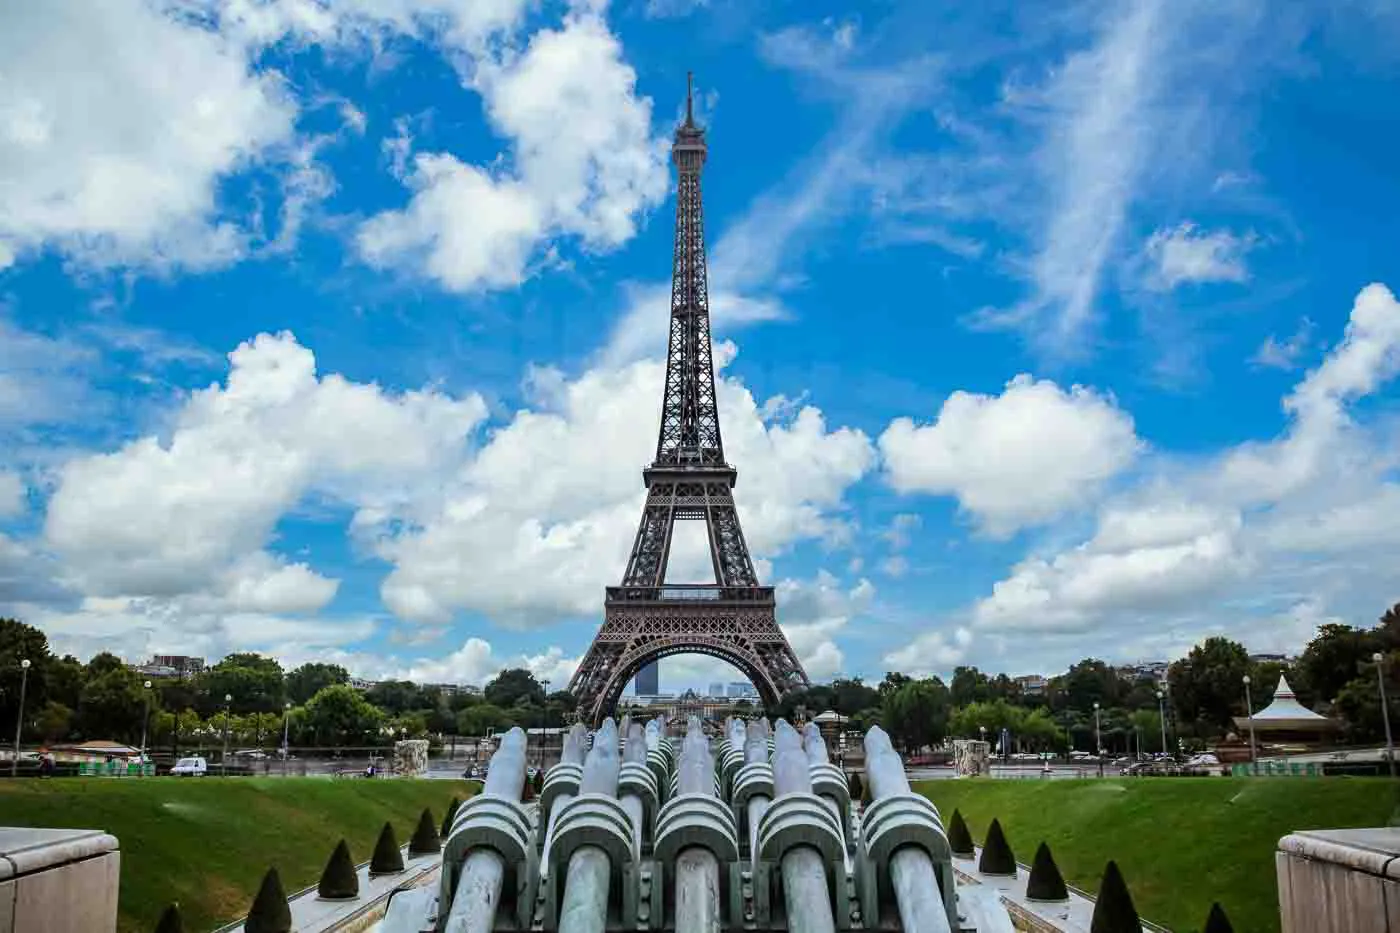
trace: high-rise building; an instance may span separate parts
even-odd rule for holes
[[[725,697],[725,685],[721,682],[711,682],[708,687],[707,696],[712,697]]]
[[[757,690],[750,682],[732,682],[728,684],[727,696],[730,698],[753,698],[759,695]]]
[[[641,668],[636,675],[634,682],[635,693],[639,696],[656,696],[659,692],[659,662],[650,662]]]

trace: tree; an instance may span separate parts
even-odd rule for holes
[[[1186,657],[1170,664],[1168,676],[1173,704],[1182,723],[1195,723],[1195,730],[1200,736],[1217,735],[1232,728],[1231,716],[1244,713],[1243,677],[1249,670],[1248,654],[1242,645],[1227,638],[1214,636],[1193,647]]]
[[[282,667],[276,660],[253,653],[235,653],[227,656],[207,671],[197,676],[196,683],[198,698],[196,707],[203,715],[208,716],[222,711],[225,705],[224,696],[232,696],[229,707],[233,713],[242,714],[255,712],[282,713],[286,693]]]
[[[1043,708],[1032,711],[1021,720],[1014,736],[1027,748],[1037,751],[1057,751],[1066,747],[1068,740],[1066,734],[1055,722],[1049,710]]]
[[[913,681],[910,676],[900,672],[886,672],[883,679],[877,688],[881,702],[904,685]]]
[[[78,729],[87,739],[104,739],[131,742],[139,740],[147,696],[139,676],[123,665],[114,669],[104,665],[106,671],[88,679],[81,692],[77,716]]]
[[[950,685],[951,701],[954,707],[962,707],[972,703],[988,699],[990,695],[988,677],[975,667],[959,666],[954,669]]]
[[[1358,676],[1363,665],[1369,663],[1374,652],[1382,649],[1382,632],[1387,629],[1366,630],[1336,623],[1320,625],[1317,633],[1297,661],[1297,669],[1302,675],[1300,684],[1293,685],[1296,689],[1305,688],[1312,698],[1326,702],[1337,699],[1343,687]]]
[[[66,740],[72,730],[74,715],[73,710],[61,703],[51,700],[46,702],[33,721],[34,729],[43,742],[50,743]]]
[[[1096,701],[1104,707],[1115,705],[1127,690],[1116,672],[1102,660],[1090,658],[1074,664],[1061,679],[1064,703],[1071,708],[1081,710],[1091,710]]]
[[[13,619],[0,618],[0,722],[6,730],[13,727],[19,715],[19,695],[22,681],[24,682],[26,722],[32,724],[34,715],[43,709],[48,697],[48,678],[53,658],[45,635],[39,629]],[[26,675],[20,664],[26,659],[31,663]]]
[[[881,700],[878,691],[864,684],[861,678],[833,680],[831,684],[832,696],[832,708],[841,715],[850,716],[862,710],[878,704]],[[818,709],[815,713],[823,712]]]
[[[1162,747],[1162,722],[1161,717],[1156,709],[1139,709],[1132,712],[1129,717],[1130,723],[1142,750],[1146,752],[1161,752],[1167,750]]]
[[[508,727],[511,722],[505,711],[491,703],[479,703],[459,711],[457,718],[457,731],[460,735],[480,737]]]
[[[383,681],[374,685],[366,694],[366,700],[390,714],[396,715],[422,706],[419,687],[410,681]]]
[[[316,662],[310,662],[302,665],[286,674],[286,691],[288,700],[297,705],[304,704],[323,688],[336,684],[346,684],[351,679],[345,668],[339,665]]]
[[[367,701],[361,693],[346,684],[337,684],[322,688],[305,706],[305,727],[311,730],[319,744],[354,745],[377,740],[379,728],[383,719],[383,713]]]
[[[532,704],[543,706],[545,699],[545,692],[543,687],[530,671],[522,668],[505,669],[484,687],[484,695],[487,702],[505,708],[513,707],[523,699]]]
[[[939,678],[906,683],[888,696],[882,708],[881,718],[892,737],[908,751],[940,742],[947,733],[950,699],[949,690]]]

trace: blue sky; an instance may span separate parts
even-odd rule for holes
[[[1124,661],[1177,656],[1206,635],[1226,632],[1256,650],[1298,650],[1322,621],[1369,624],[1394,600],[1400,517],[1395,377],[1400,370],[1394,119],[1397,8],[1382,0],[1283,11],[1262,2],[756,4],[731,0],[351,0],[331,6],[315,0],[55,0],[0,14],[0,517],[0,610],[42,626],[58,649],[86,654],[273,652],[290,664],[324,658],[364,675],[476,682],[517,663],[562,686],[600,621],[603,588],[621,574],[643,499],[639,471],[655,447],[673,219],[668,147],[691,69],[711,150],[704,187],[722,419],[745,530],[765,578],[779,587],[779,619],[813,676],[944,672],[961,662],[1013,673],[1053,673],[1085,655]],[[730,674],[688,656],[662,667],[665,685],[703,684]],[[684,528],[672,579],[701,579],[702,539]]]

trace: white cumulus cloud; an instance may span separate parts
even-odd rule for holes
[[[895,419],[878,439],[887,478],[895,490],[953,496],[991,534],[1000,535],[1049,520],[1094,500],[1108,480],[1130,465],[1142,446],[1135,433],[1133,419],[1109,397],[1078,385],[1066,391],[1049,380],[1036,381],[1024,373],[1010,381],[1001,395],[991,396],[959,391],[949,396],[933,424],[921,425],[908,418]]]

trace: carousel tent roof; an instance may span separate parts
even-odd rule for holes
[[[1238,727],[1246,728],[1252,723],[1256,728],[1267,727],[1278,729],[1327,729],[1336,725],[1332,720],[1309,709],[1298,701],[1285,676],[1281,675],[1273,700],[1268,706],[1250,717],[1234,717]]]

